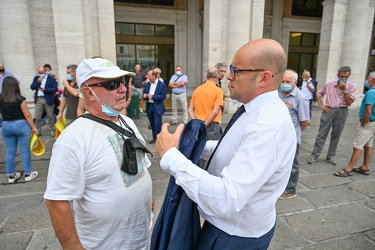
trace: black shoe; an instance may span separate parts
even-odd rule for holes
[[[149,144],[154,144],[156,141],[156,139],[151,139],[153,140],[149,141]]]

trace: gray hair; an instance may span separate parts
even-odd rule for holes
[[[367,75],[373,79],[375,79],[375,71],[373,71],[371,72]]]
[[[218,69],[215,68],[213,71],[211,67],[210,69],[207,70],[207,78],[216,78],[218,74]]]
[[[351,76],[351,68],[348,66],[343,66],[338,69],[338,73],[336,74],[340,74],[340,72],[348,72],[348,70]]]
[[[214,66],[218,69],[222,68],[223,67],[227,68],[227,64],[224,62],[220,62],[218,63]]]
[[[292,72],[293,74],[293,80],[296,81],[298,80],[298,74],[296,73],[297,72],[291,69],[286,69],[284,73],[284,74],[287,73]]]
[[[73,70],[71,71],[76,72],[76,70],[78,66],[74,64],[70,64],[72,65],[69,65],[68,64],[67,69]]]

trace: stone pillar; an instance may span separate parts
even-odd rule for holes
[[[115,28],[114,9],[114,5],[113,0],[97,0],[98,19],[94,21],[98,22],[100,41],[100,54],[105,58],[110,60],[116,64],[116,45]]]
[[[19,79],[21,94],[26,97],[28,102],[33,102],[33,93],[29,87],[33,79],[29,77],[36,75],[36,69],[37,65],[34,59],[33,43],[31,31],[31,22],[30,17],[35,13],[30,13],[29,4],[27,0],[20,0],[18,1],[1,1],[0,14],[0,21],[1,25],[0,32],[0,45],[2,53],[0,55],[0,61],[5,64],[5,68]]]

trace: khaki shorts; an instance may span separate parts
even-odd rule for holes
[[[364,128],[363,128],[359,125],[357,128],[357,132],[356,137],[354,141],[353,147],[358,149],[362,150],[364,146],[368,147],[372,147],[374,138],[375,128],[375,122],[368,122]]]
[[[137,91],[139,95],[139,99],[140,99],[144,98],[142,97],[143,93],[143,88],[137,88],[133,86],[132,89],[133,90]]]

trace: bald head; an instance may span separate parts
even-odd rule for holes
[[[260,39],[249,42],[241,47],[238,51],[235,56],[241,55],[247,58],[248,67],[249,66],[253,68],[269,70],[274,75],[273,82],[278,86],[282,79],[284,71],[286,70],[286,65],[287,65],[285,52],[283,48],[277,41],[270,39]]]
[[[216,80],[218,73],[218,69],[216,67],[212,67],[208,69],[207,72],[207,79],[210,80],[216,81]]]
[[[39,66],[38,69],[38,74],[44,74],[45,72],[45,68],[43,66]]]

